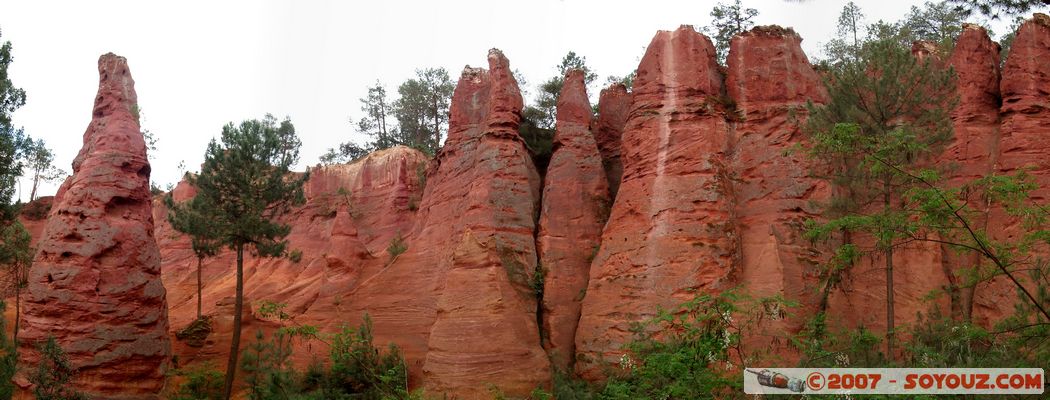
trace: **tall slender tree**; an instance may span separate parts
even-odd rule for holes
[[[203,285],[202,274],[202,265],[204,259],[215,256],[221,247],[220,238],[216,237],[217,230],[204,201],[198,201],[196,197],[188,200],[181,204],[176,204],[170,191],[164,198],[164,203],[173,212],[169,212],[167,218],[174,229],[190,236],[192,249],[196,257],[197,263],[196,271],[197,285],[197,319],[202,319],[202,289]],[[192,175],[186,174],[186,180],[193,180]]]
[[[811,222],[808,229],[812,238],[825,238],[843,232],[844,241],[829,264],[825,279],[836,282],[839,274],[861,254],[858,245],[848,234],[855,232],[869,235],[874,242],[873,252],[884,259],[886,280],[886,348],[888,358],[894,355],[894,250],[905,242],[910,229],[907,211],[902,201],[904,194],[919,185],[908,173],[930,165],[927,156],[951,140],[952,126],[948,113],[956,102],[954,73],[930,62],[917,60],[906,47],[891,39],[868,42],[858,58],[832,69],[828,88],[830,100],[826,105],[810,107],[806,130],[812,137],[810,155],[818,161],[814,174],[827,180],[836,188],[836,195],[828,205],[829,220],[823,223]]]
[[[263,120],[246,120],[239,125],[229,124],[222,129],[221,141],[212,140],[208,146],[201,172],[188,181],[199,189],[191,210],[184,205],[173,207],[172,213],[197,213],[211,221],[212,236],[217,244],[226,246],[236,253],[236,286],[233,333],[225,383],[225,399],[231,398],[238,360],[241,332],[241,316],[243,308],[244,264],[245,250],[251,250],[260,257],[276,257],[284,254],[287,243],[285,239],[291,227],[276,221],[277,217],[287,212],[291,207],[305,202],[303,186],[310,174],[294,175],[289,170],[299,159],[300,142],[290,121],[286,119],[279,124],[273,116],[267,115]]]

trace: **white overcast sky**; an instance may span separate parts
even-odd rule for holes
[[[291,117],[303,142],[301,168],[315,164],[324,150],[350,138],[363,142],[364,136],[354,132],[347,117],[360,118],[359,100],[378,78],[394,93],[397,84],[413,75],[416,68],[445,67],[455,82],[464,65],[485,66],[488,48],[502,48],[514,68],[523,72],[531,87],[555,73],[554,67],[568,50],[577,51],[602,78],[632,72],[656,30],[676,29],[680,24],[708,25],[714,0],[661,1],[657,0],[613,1],[554,0],[506,1],[86,1],[0,1],[0,41],[12,41],[14,61],[9,70],[12,81],[27,92],[27,104],[14,114],[14,123],[31,136],[44,138],[56,153],[56,163],[67,171],[82,142],[82,135],[89,121],[98,79],[96,63],[99,56],[109,51],[128,58],[144,118],[143,127],[158,136],[158,151],[152,154],[153,180],[162,187],[179,179],[177,165],[181,160],[193,171],[202,161],[205,146],[227,122],[261,117],[266,113]],[[834,31],[837,17],[846,0],[744,0],[744,5],[761,11],[755,22],[793,27],[803,38],[803,48],[812,59]],[[917,0],[856,0],[870,21],[900,19]],[[23,199],[28,197],[30,182],[24,178],[20,184]],[[40,188],[41,195],[54,194],[57,183]],[[1005,23],[993,23],[996,32],[1005,30]]]

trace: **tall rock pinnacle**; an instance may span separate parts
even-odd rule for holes
[[[736,265],[737,237],[731,219],[731,188],[725,170],[729,142],[727,122],[715,105],[722,92],[722,81],[715,59],[715,50],[709,39],[687,25],[676,30],[658,32],[650,44],[639,66],[633,94],[633,107],[622,137],[623,178],[592,267],[576,337],[577,371],[587,378],[600,377],[602,368],[622,355],[622,345],[630,340],[630,324],[650,318],[661,307],[669,309],[691,299],[698,293],[711,293],[722,289]]]
[[[91,122],[83,137],[83,147],[73,162],[73,174],[60,187],[29,276],[28,291],[23,305],[20,361],[23,367],[35,366],[40,358],[35,346],[52,335],[68,354],[73,365],[80,370],[75,386],[90,396],[111,399],[154,398],[162,387],[171,353],[168,331],[166,292],[160,277],[160,258],[155,239],[149,183],[150,170],[144,139],[139,127],[137,97],[126,59],[110,53],[100,57],[98,64],[100,80]]]
[[[632,103],[632,95],[622,83],[616,83],[600,92],[598,107],[598,116],[593,120],[592,129],[598,149],[601,155],[609,184],[611,198],[616,196],[623,173],[623,165],[621,159],[621,142],[623,132]]]
[[[557,102],[557,117],[554,149],[546,175],[537,241],[540,263],[544,271],[542,322],[547,338],[546,348],[556,366],[567,372],[574,358],[574,340],[582,302],[586,291],[591,262],[599,246],[601,233],[610,206],[607,180],[598,149],[588,127],[591,119],[591,109],[586,92],[583,71],[574,69],[568,72]]]
[[[804,152],[793,150],[803,142],[799,121],[804,120],[808,101],[823,103],[827,96],[821,79],[809,63],[800,46],[801,39],[792,29],[775,26],[759,26],[735,36],[731,42],[727,72],[727,92],[736,105],[733,153],[730,165],[734,175],[735,215],[741,238],[741,280],[754,295],[780,294],[808,305],[816,304],[813,298],[818,294],[809,267],[820,261],[814,257],[813,243],[802,237],[802,223],[820,212],[813,203],[824,200],[828,194],[827,184],[811,176],[809,162]]]

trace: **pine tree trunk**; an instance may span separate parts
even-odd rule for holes
[[[225,380],[225,399],[228,400],[232,399],[233,386],[235,375],[237,369],[239,348],[241,332],[241,318],[243,302],[243,243],[236,246],[237,261],[236,270],[236,288],[234,314],[233,334],[232,338],[231,347]]]
[[[198,320],[202,318],[202,261],[203,257],[198,257],[197,271],[197,318]]]
[[[894,338],[895,334],[894,311],[894,295],[893,272],[893,248],[891,242],[885,250],[884,254],[886,261],[886,291],[887,327],[886,336],[887,358],[892,361],[894,358]],[[884,185],[884,210],[888,213],[891,203],[891,196],[889,184],[887,181]]]

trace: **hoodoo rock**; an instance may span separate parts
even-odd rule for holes
[[[807,102],[823,103],[827,96],[821,79],[809,63],[800,46],[801,39],[793,30],[774,26],[760,26],[732,38],[728,60],[727,93],[737,106],[737,114],[728,116],[737,120],[734,131],[734,148],[730,164],[734,178],[735,216],[740,232],[741,280],[755,296],[783,295],[807,305],[818,304],[813,267],[821,261],[811,242],[802,237],[803,222],[819,214],[814,202],[826,199],[829,193],[827,184],[810,176],[810,166],[805,153],[797,148],[803,141],[800,125],[805,116]]]
[[[965,24],[948,62],[957,75],[956,90],[959,96],[959,103],[951,112],[954,135],[941,157],[948,165],[946,176],[951,187],[959,187],[992,173],[998,157],[1000,92],[999,88],[1000,68],[999,46],[989,38],[987,32],[977,25]],[[981,291],[982,295],[974,299],[975,289],[966,283],[967,271],[972,271],[981,261],[981,257],[975,253],[962,254],[948,246],[942,246],[942,262],[945,275],[949,282],[947,293],[950,298],[951,315],[960,320],[969,320],[972,314],[974,303],[979,302],[979,310],[1002,310],[996,305],[1009,303],[987,298],[985,289]],[[987,228],[987,205],[982,205],[981,214],[976,222],[982,230]]]
[[[593,263],[576,339],[577,372],[588,378],[600,377],[602,368],[623,354],[622,345],[630,339],[630,325],[654,315],[659,307],[670,309],[702,293],[716,292],[725,288],[738,264],[738,237],[732,219],[732,189],[726,169],[729,146],[728,127],[718,100],[722,94],[722,80],[715,58],[715,50],[709,39],[687,25],[672,32],[660,31],[654,37],[639,66],[633,94],[633,106],[622,137],[623,179],[602,237],[601,247]]]
[[[160,256],[154,236],[154,224],[149,186],[150,168],[137,114],[137,97],[126,59],[110,53],[100,57],[98,64],[100,79],[91,122],[83,137],[83,146],[73,163],[73,175],[62,184],[57,194],[29,276],[28,289],[23,304],[20,363],[26,369],[36,366],[40,359],[36,346],[52,335],[69,356],[72,365],[80,370],[75,386],[94,398],[119,399],[155,398],[162,387],[171,354],[165,288],[161,280]]]
[[[497,385],[508,395],[524,395],[550,381],[550,365],[540,342],[536,317],[537,297],[531,283],[536,270],[535,216],[539,208],[540,180],[522,139],[517,135],[522,99],[507,60],[499,50],[489,51],[489,70],[465,67],[451,101],[449,135],[427,177],[427,184],[418,207],[415,227],[407,239],[407,251],[392,257],[382,269],[361,281],[344,297],[348,316],[353,320],[368,312],[373,320],[378,342],[392,341],[403,348],[413,380],[432,393],[444,393],[461,398],[489,398],[488,385]]]
[[[597,146],[602,158],[603,166],[606,172],[609,184],[611,198],[616,196],[623,172],[623,165],[621,159],[621,138],[632,103],[632,95],[622,83],[616,83],[601,91],[598,106],[598,115],[593,121],[592,130]]]
[[[571,70],[567,75],[557,103],[557,118],[553,152],[544,183],[537,247],[544,279],[542,313],[543,331],[546,335],[546,347],[555,366],[567,372],[574,358],[575,327],[579,320],[581,303],[585,295],[591,262],[599,247],[602,229],[610,207],[607,178],[602,166],[602,159],[588,126],[592,116],[582,70]]]

